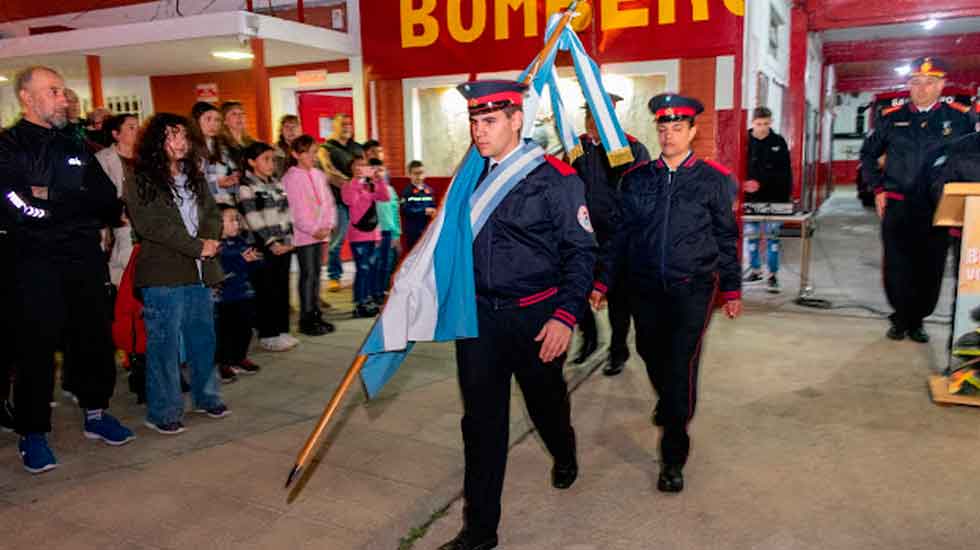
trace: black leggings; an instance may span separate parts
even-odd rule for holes
[[[262,250],[263,259],[252,273],[252,281],[256,294],[255,301],[257,318],[256,323],[260,338],[271,338],[289,332],[289,317],[290,313],[289,292],[289,275],[292,253],[276,256],[267,248]]]
[[[319,311],[319,304],[322,258],[322,243],[316,243],[295,248],[299,265],[299,291],[301,315],[305,317]]]

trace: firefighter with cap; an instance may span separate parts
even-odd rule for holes
[[[530,416],[553,460],[551,483],[557,489],[569,488],[578,474],[574,432],[570,420],[570,402],[562,368],[573,329],[586,304],[593,280],[596,246],[584,194],[584,185],[570,166],[544,153],[535,143],[522,141],[524,85],[515,81],[469,81],[458,88],[468,102],[471,139],[486,162],[473,194],[502,198],[481,227],[474,229],[473,251],[479,337],[456,341],[458,376],[464,407],[462,423],[465,462],[463,527],[457,537],[441,546],[439,550],[488,550],[496,547],[508,443],[511,377],[518,381]]]
[[[636,346],[658,398],[652,421],[663,429],[660,443],[661,465],[657,486],[661,492],[681,492],[684,485],[683,470],[688,458],[690,443],[687,427],[695,412],[699,364],[704,335],[718,298],[723,298],[726,316],[733,319],[741,314],[741,274],[737,246],[739,235],[732,207],[737,187],[730,171],[714,161],[699,159],[691,148],[697,129],[694,118],[704,110],[699,100],[674,94],[661,94],[650,99],[662,153],[655,161],[638,164],[625,173],[622,184],[622,220],[615,233],[615,257],[611,275],[625,286],[636,327]],[[590,297],[594,307],[602,307],[603,297],[598,289]]]
[[[612,167],[607,156],[594,118],[586,103],[584,107],[586,133],[579,136],[583,152],[571,163],[585,184],[586,201],[600,249],[600,257],[608,256],[612,248],[612,231],[618,224],[620,183],[623,174],[633,165],[650,159],[649,151],[634,136],[626,135],[634,162]],[[629,307],[623,292],[608,293],[608,312],[611,329],[608,363],[603,368],[603,375],[612,376],[621,373],[630,354],[626,342],[630,326]],[[597,328],[594,314],[590,308],[585,307],[579,323],[584,342],[572,363],[583,364],[598,348]],[[614,107],[623,98],[616,94],[608,94]],[[606,264],[599,261],[597,267]]]
[[[974,130],[974,119],[969,107],[955,102],[946,103],[940,98],[945,85],[946,67],[940,59],[927,57],[914,60],[908,83],[910,95],[908,103],[884,109],[875,127],[865,140],[860,153],[862,178],[874,187],[877,212],[881,219],[881,236],[883,244],[883,278],[887,299],[894,310],[886,337],[895,340],[908,338],[921,343],[928,342],[929,336],[923,328],[923,320],[933,312],[938,300],[946,260],[948,241],[948,229],[932,226],[934,208],[929,193],[929,162],[944,145]],[[878,159],[884,153],[887,159],[883,169],[879,167]]]

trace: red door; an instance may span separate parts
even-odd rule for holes
[[[352,116],[353,110],[351,89],[321,90],[296,92],[299,115],[302,125],[303,132],[312,136],[321,142],[326,140],[332,133],[333,118],[341,112]]]

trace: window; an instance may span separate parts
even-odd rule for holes
[[[769,52],[771,56],[778,59],[780,50],[781,38],[782,33],[785,22],[777,10],[776,5],[770,5],[770,12],[768,35],[768,44]]]

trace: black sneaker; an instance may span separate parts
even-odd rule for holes
[[[904,340],[907,334],[907,330],[901,329],[892,324],[886,333],[886,337],[892,340],[901,341],[899,340]]]
[[[438,547],[438,550],[491,550],[497,547],[498,543],[498,539],[496,535],[488,536],[478,536],[471,534],[464,529],[452,540]]]
[[[206,414],[209,418],[220,419],[229,416],[232,412],[222,403],[209,408],[198,408],[193,411],[196,413]]]
[[[369,318],[377,316],[378,312],[377,308],[373,307],[373,304],[361,304],[356,306],[355,310],[353,312],[353,318]]]
[[[248,376],[249,375],[253,375],[257,373],[261,370],[261,367],[250,360],[246,358],[238,364],[233,366],[236,373]]]
[[[751,270],[743,279],[743,283],[748,284],[756,284],[764,282],[764,278],[761,271]]]
[[[930,339],[928,334],[922,326],[917,328],[913,328],[908,331],[908,337],[913,341],[919,343],[928,343]]]
[[[148,428],[165,435],[176,435],[184,432],[186,429],[182,423],[178,421],[168,423],[158,424],[152,422],[146,419],[143,424]]]
[[[781,286],[775,274],[773,274],[768,278],[767,283],[767,292],[775,294],[781,292]]]
[[[232,366],[224,364],[219,364],[218,368],[220,379],[223,384],[233,383],[239,381],[235,370]]]
[[[319,323],[313,317],[302,319],[299,325],[299,332],[308,336],[321,336],[329,333],[329,330],[323,325]]]
[[[682,470],[682,466],[678,465],[664,464],[658,478],[657,489],[662,492],[677,493],[682,491],[684,487],[684,480]]]
[[[7,432],[12,432],[15,430],[14,421],[14,412],[13,407],[9,400],[2,400],[0,403],[0,431]]]

